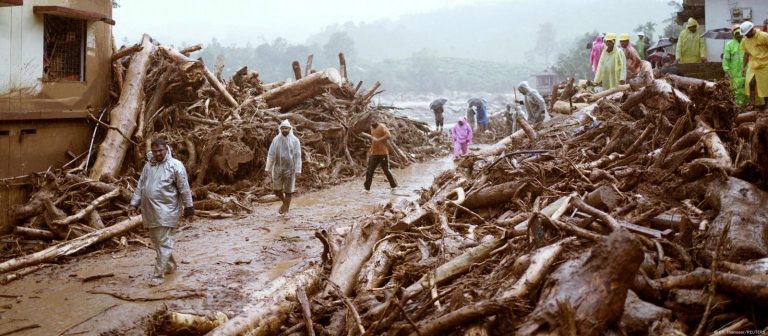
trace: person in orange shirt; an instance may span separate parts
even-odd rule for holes
[[[372,144],[370,148],[364,185],[365,190],[369,192],[372,182],[372,180],[375,170],[380,165],[392,189],[396,188],[397,184],[393,176],[390,171],[389,164],[389,153],[388,140],[390,139],[391,135],[387,127],[378,121],[376,117],[373,117],[371,127]]]

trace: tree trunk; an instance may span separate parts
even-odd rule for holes
[[[768,237],[766,233],[768,229],[768,194],[749,183],[730,176],[726,181],[716,180],[710,184],[707,194],[707,202],[715,209],[719,209],[717,217],[712,221],[709,232],[709,238],[706,243],[708,251],[714,251],[722,231],[729,221],[730,227],[726,240],[730,246],[730,251],[721,259],[737,262],[752,259],[768,257]]]
[[[570,307],[572,318],[576,323],[578,335],[599,335],[621,318],[629,287],[632,283],[643,260],[643,247],[627,230],[618,230],[576,259],[571,260],[558,267],[544,286],[538,303],[526,322],[520,327],[517,334],[524,335],[531,335],[557,331],[568,326],[551,323],[563,314],[563,307]],[[567,331],[572,334],[573,330]]]
[[[133,134],[137,126],[136,122],[144,101],[144,83],[147,77],[147,71],[150,64],[150,56],[154,48],[149,36],[144,34],[141,43],[142,49],[134,55],[126,74],[125,80],[118,103],[110,112],[110,122],[112,126],[129,135]],[[128,140],[116,130],[110,129],[99,148],[99,153],[91,171],[90,178],[98,180],[104,175],[115,176],[119,173],[124,158],[130,144]]]
[[[709,81],[695,78],[680,76],[672,74],[667,74],[665,77],[668,81],[676,87],[687,92],[689,94],[702,87],[706,92],[713,92],[715,88],[716,83]]]
[[[0,273],[10,272],[18,269],[53,260],[59,257],[64,256],[71,255],[87,247],[92,245],[114,237],[120,236],[138,227],[142,224],[142,219],[140,215],[135,217],[131,217],[107,228],[89,233],[78,238],[63,242],[40,251],[27,255],[0,263]]]
[[[296,300],[296,292],[299,287],[304,288],[307,294],[311,296],[319,289],[321,270],[319,265],[305,267],[295,275],[285,278],[281,278],[273,282],[269,289],[254,294],[244,313],[233,318],[211,332],[208,336],[226,336],[247,335],[256,336],[275,335],[285,320],[292,311],[294,305],[292,301]]]
[[[591,96],[588,100],[589,104],[595,102],[600,99],[611,95],[619,92],[623,92],[628,90],[630,89],[630,85],[626,84],[624,85],[620,85],[616,87],[606,90],[597,93]]]
[[[473,209],[488,207],[507,202],[515,196],[518,195],[524,195],[524,193],[530,186],[526,181],[511,181],[500,184],[491,186],[469,193],[462,206]]]
[[[327,69],[312,74],[294,82],[285,84],[265,92],[260,96],[267,103],[269,107],[279,107],[282,111],[286,111],[305,102],[309,99],[322,94],[328,88],[338,88],[342,81],[342,79],[337,70],[333,69]]]

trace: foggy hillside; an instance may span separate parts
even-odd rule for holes
[[[531,3],[490,3],[442,9],[428,13],[405,16],[396,20],[386,20],[369,23],[347,23],[330,26],[308,39],[309,44],[323,44],[335,32],[346,31],[355,42],[358,55],[363,59],[372,60],[407,57],[420,50],[427,49],[435,52],[440,56],[445,56],[511,62],[524,62],[526,54],[536,46],[536,32],[541,24],[551,22],[557,31],[553,42],[557,44],[567,43],[586,32],[592,31],[631,32],[637,25],[649,21],[656,22],[660,28],[662,21],[670,16],[671,8],[664,1],[634,0],[601,1],[595,0],[543,0]]]

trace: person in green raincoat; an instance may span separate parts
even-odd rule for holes
[[[730,80],[730,85],[734,95],[735,102],[740,105],[745,105],[748,101],[745,91],[745,77],[742,73],[744,53],[740,48],[742,36],[738,26],[732,29],[734,38],[726,43],[723,52],[722,67],[725,73],[726,78]]]
[[[703,63],[707,62],[706,56],[707,54],[705,42],[698,31],[699,25],[695,19],[689,18],[686,25],[686,29],[681,31],[677,42],[676,55],[677,62],[681,64],[692,63]]]
[[[610,33],[605,36],[605,48],[600,57],[595,77],[594,82],[601,85],[604,89],[613,88],[625,83],[627,78],[627,61],[623,49],[615,47],[616,39],[616,34]]]
[[[643,32],[639,32],[637,33],[638,39],[634,46],[639,55],[639,56],[641,60],[646,60],[646,55],[648,47],[647,43],[645,41],[645,37]]]

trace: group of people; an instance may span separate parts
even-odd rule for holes
[[[625,84],[634,84],[640,86],[648,85],[653,79],[653,69],[651,63],[644,59],[647,48],[647,40],[643,34],[639,33],[638,43],[634,46],[630,41],[630,35],[626,33],[618,35],[614,33],[609,33],[597,36],[592,46],[589,61],[595,74],[594,83],[601,86],[605,89],[610,89]],[[619,47],[615,46],[618,37]]]
[[[164,283],[166,275],[174,273],[178,266],[172,254],[177,228],[181,218],[191,219],[195,212],[192,196],[184,164],[172,157],[171,150],[164,139],[160,138],[153,141],[128,210],[128,216],[137,216],[140,212],[144,227],[148,230],[156,255],[156,261],[150,285],[155,286]],[[295,192],[296,178],[302,173],[302,159],[300,140],[293,133],[293,127],[288,120],[283,120],[278,127],[278,134],[273,138],[268,151],[265,172],[271,179],[273,192],[281,202],[278,212],[282,214],[289,212],[292,196]],[[381,167],[392,189],[397,188],[397,183],[389,168],[389,148],[388,144],[391,134],[386,126],[373,115],[370,133],[372,141],[369,151],[364,187],[366,191],[370,190],[374,173],[377,168]]]
[[[466,116],[460,117],[456,124],[451,130],[451,138],[453,146],[453,155],[455,160],[468,153],[468,145],[472,143],[475,128],[481,132],[488,130],[490,120],[485,100],[478,98],[473,98],[467,101],[468,106]],[[529,123],[538,123],[544,121],[548,116],[547,105],[543,97],[524,80],[518,85],[517,89],[523,96],[523,102]],[[444,106],[448,99],[441,98],[431,102],[430,107],[435,117],[436,129],[439,133],[443,131],[444,117]]]
[[[740,105],[750,104],[766,109],[765,99],[768,95],[768,33],[761,31],[749,20],[731,27],[733,38],[726,43],[722,55],[722,67],[733,91],[735,102]],[[645,59],[647,55],[648,41],[642,33],[638,33],[639,38],[633,47],[629,34],[618,35],[619,47],[615,47],[617,36],[613,33],[597,36],[592,45],[589,61],[595,74],[594,83],[608,89],[624,84],[647,85],[653,80],[653,65]],[[680,64],[707,63],[707,48],[699,24],[694,18],[689,18],[685,26],[678,36],[674,62]],[[662,64],[671,63],[671,59],[665,59]]]
[[[733,38],[724,46],[722,65],[726,78],[729,79],[735,102],[740,105],[750,104],[765,110],[766,108],[765,99],[768,95],[768,33],[761,31],[749,20],[732,27]]]

